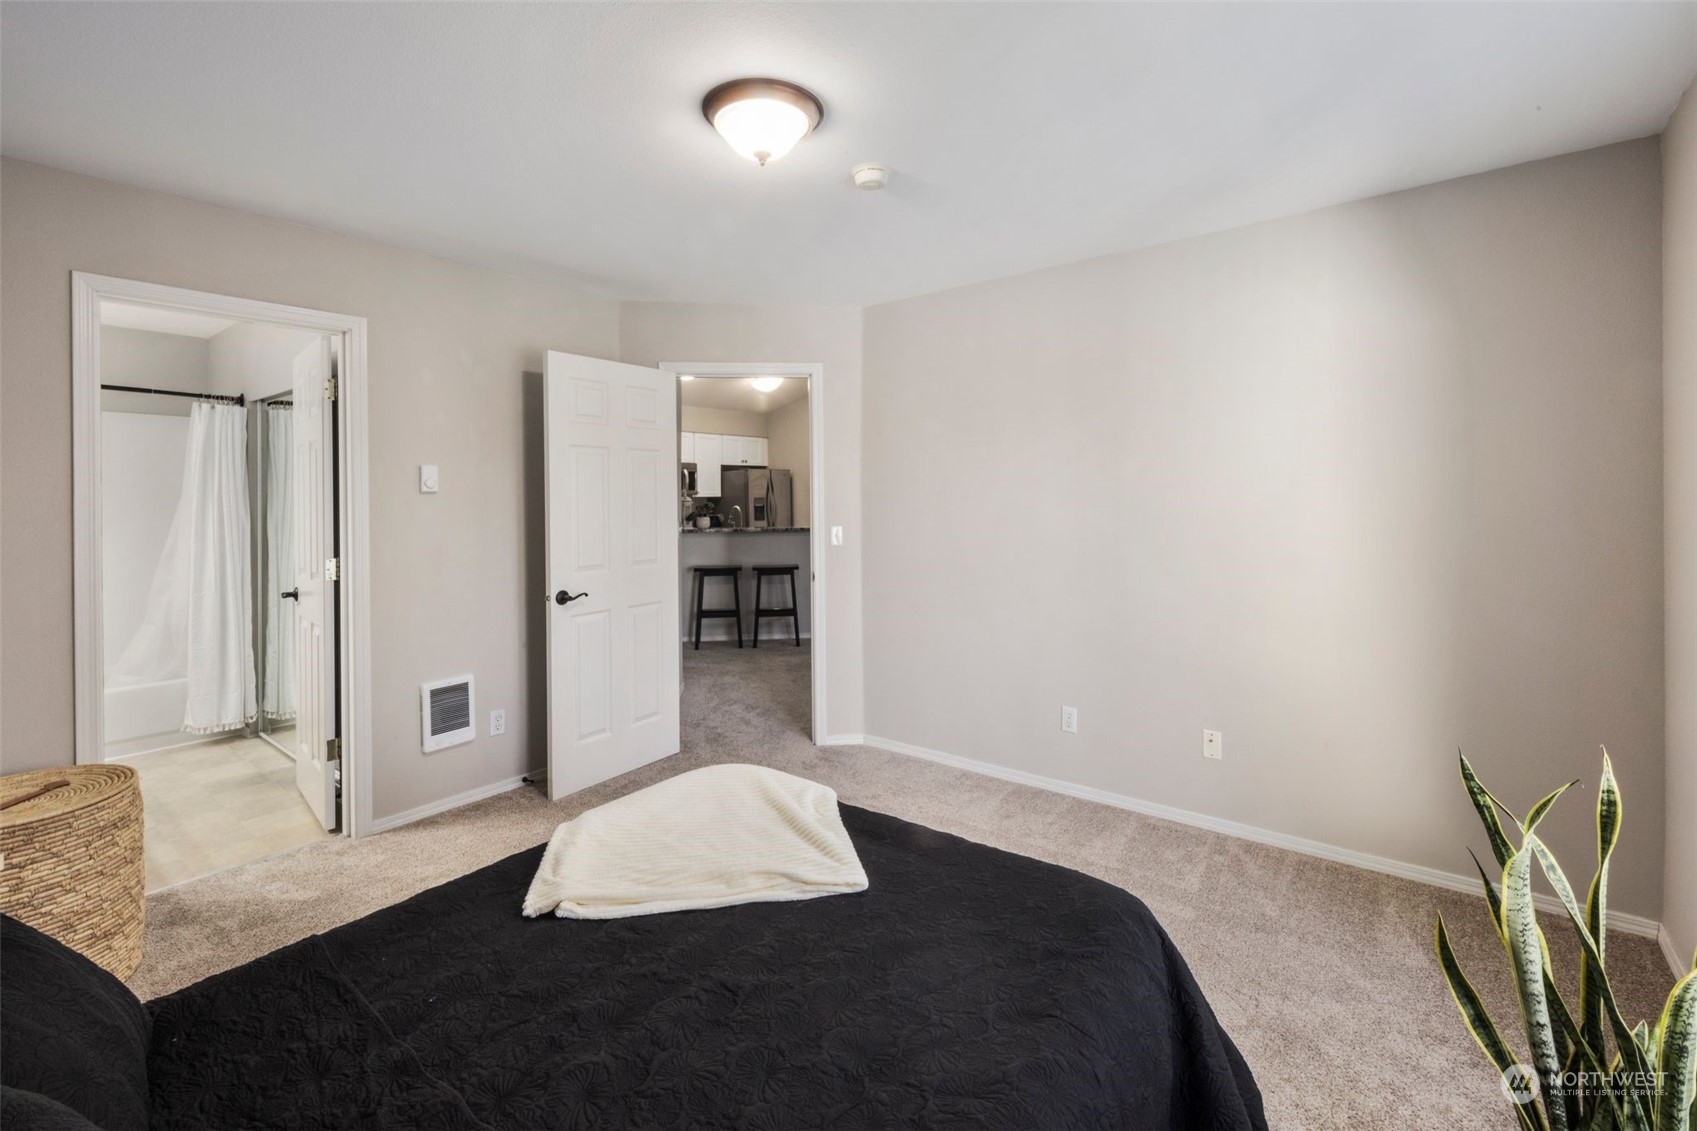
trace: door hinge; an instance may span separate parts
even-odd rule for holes
[[[326,401],[336,401],[338,397],[338,393],[339,385],[337,376],[333,374],[325,378],[324,383],[324,397]]]
[[[329,581],[339,581],[340,577],[340,573],[339,558],[334,557],[325,559],[324,566],[324,580]]]
[[[326,741],[326,759],[327,763],[336,763],[341,759],[342,743],[340,737],[331,738]]]

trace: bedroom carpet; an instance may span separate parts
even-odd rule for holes
[[[815,748],[808,740],[808,649],[704,647],[684,652],[684,752],[554,805],[535,789],[520,789],[358,842],[329,839],[157,893],[148,899],[144,962],[130,984],[144,998],[170,991],[312,933],[333,927],[547,839],[557,823],[597,804],[688,769],[729,760],[761,763],[830,784],[845,801],[1098,876],[1141,897],[1171,935],[1258,1079],[1273,1128],[1435,1128],[1508,1130],[1516,1127],[1497,1080],[1462,1025],[1431,953],[1433,916],[1441,909],[1455,934],[1458,952],[1505,1031],[1519,1014],[1482,900],[866,747]],[[1654,941],[1614,934],[1609,959],[1617,994],[1628,1019],[1655,1015],[1673,979]],[[1574,946],[1565,924],[1547,918],[1545,928],[1558,965],[1573,966]]]

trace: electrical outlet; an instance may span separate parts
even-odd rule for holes
[[[1061,710],[1061,729],[1068,733],[1078,733],[1078,711],[1076,707],[1068,706],[1063,706]]]
[[[505,734],[505,712],[503,708],[490,711],[489,720],[488,735],[493,736]]]
[[[1223,738],[1221,732],[1210,730],[1203,730],[1203,756],[1208,759],[1221,760],[1223,756]]]

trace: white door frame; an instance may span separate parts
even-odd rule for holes
[[[660,362],[658,368],[677,374],[689,374],[702,377],[776,376],[809,380],[810,484],[809,548],[812,576],[810,593],[812,740],[816,746],[824,745],[823,738],[828,732],[826,707],[827,619],[826,614],[827,570],[829,523],[825,503],[826,463],[824,459],[825,419],[824,372],[823,364],[794,362],[761,363],[747,362]]]
[[[104,300],[177,309],[340,336],[338,400],[339,425],[341,614],[337,620],[341,653],[341,723],[343,770],[343,834],[358,837],[370,832],[372,823],[371,773],[372,729],[371,702],[367,324],[364,318],[82,272],[72,272],[72,352],[76,762],[102,762],[104,750],[101,556],[100,347],[100,304]]]

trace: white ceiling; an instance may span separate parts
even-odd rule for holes
[[[149,331],[204,339],[208,339],[237,324],[234,320],[178,309],[103,301],[100,305],[100,320],[102,325]]]
[[[761,414],[771,412],[806,396],[809,383],[807,378],[788,378],[774,391],[767,393],[755,389],[746,377],[732,377],[712,376],[679,382],[681,403],[687,406],[723,409]]]
[[[1697,4],[1595,4],[296,4],[258,0],[244,4],[70,3],[0,5],[0,149],[16,157],[249,209],[534,277],[583,283],[622,298],[873,303],[1231,226],[1657,132],[1697,68]],[[812,87],[827,108],[821,131],[765,170],[736,157],[699,116],[699,98],[721,79],[770,74]],[[848,171],[864,160],[889,164],[893,180],[882,194],[854,190]]]

